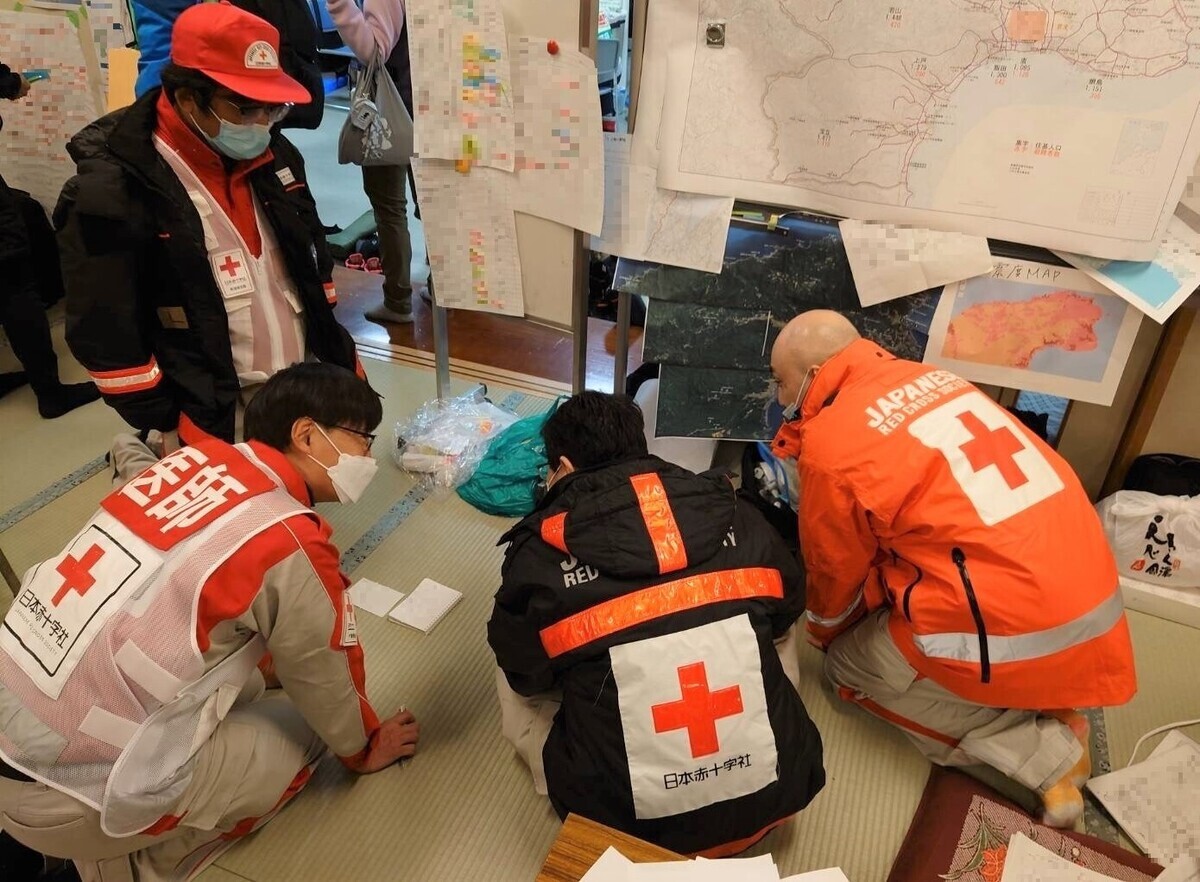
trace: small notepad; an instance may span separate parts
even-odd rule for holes
[[[404,594],[388,587],[368,579],[360,579],[347,590],[355,607],[380,617],[385,617],[392,608],[403,598]]]
[[[389,619],[428,633],[462,597],[460,592],[427,578],[389,613]]]

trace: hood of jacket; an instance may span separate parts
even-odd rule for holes
[[[558,481],[540,508],[517,525],[501,541],[526,539],[531,532],[605,574],[620,579],[648,578],[705,563],[721,548],[732,528],[736,503],[735,489],[728,475],[716,471],[699,475],[650,455],[576,472]]]

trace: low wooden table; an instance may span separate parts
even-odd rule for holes
[[[556,839],[535,882],[577,882],[611,845],[626,857],[637,863],[687,860],[683,856],[575,814],[569,814]]]

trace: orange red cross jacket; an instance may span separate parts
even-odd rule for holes
[[[1053,450],[972,385],[945,370],[896,358],[871,342],[861,339],[823,365],[815,375],[796,421],[784,425],[773,442],[776,455],[796,459],[801,488],[800,537],[807,573],[808,631],[825,646],[871,610],[890,605],[890,632],[898,648],[916,671],[969,701],[991,706],[1031,709],[1108,706],[1125,702],[1137,691],[1133,655],[1113,558],[1095,512],[1071,467]]]

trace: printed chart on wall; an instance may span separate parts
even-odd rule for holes
[[[99,63],[86,7],[78,4],[71,9],[44,9],[40,8],[0,9],[0,58],[14,70],[48,69],[50,77],[34,83],[26,99],[6,103],[3,112],[5,123],[0,139],[3,173],[9,185],[29,191],[42,205],[52,209],[64,184],[76,169],[65,148],[69,139],[103,113],[104,104]]]
[[[517,211],[541,217],[593,234],[599,234],[603,225],[605,184],[600,99],[595,63],[581,53],[563,48],[551,55],[546,37],[513,37],[511,49],[516,140],[514,207]]]
[[[934,316],[924,361],[949,369],[974,382],[1045,393],[1103,405],[1111,404],[1142,319],[1139,311],[1079,270],[1029,261],[998,258],[992,273],[947,286]]]
[[[438,306],[487,311],[519,316],[524,315],[524,301],[515,221],[511,200],[512,174],[485,167],[473,168],[469,174],[460,174],[450,162],[420,159],[413,162],[413,171],[421,201],[422,218]],[[471,210],[463,211],[462,205],[469,205]]]
[[[1194,0],[1050,0],[1036,4],[988,0],[875,0],[750,3],[745,0],[655,0],[671,8],[661,18],[674,33],[657,36],[670,49],[662,106],[658,184],[665,188],[800,207],[848,217],[970,233],[1112,259],[1152,260],[1200,151],[1200,5]]]
[[[515,153],[511,79],[506,29],[498,0],[420,0],[407,5],[415,105],[415,150],[423,158],[464,160],[512,172]]]

